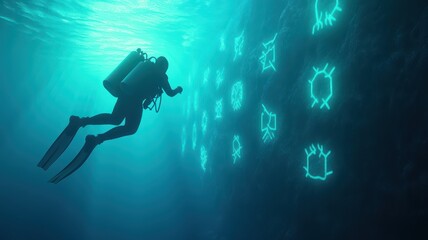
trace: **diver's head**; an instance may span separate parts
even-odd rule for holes
[[[158,68],[162,73],[166,73],[166,72],[168,68],[168,63],[167,59],[163,56],[159,56],[161,57],[158,57],[156,61],[156,65]]]

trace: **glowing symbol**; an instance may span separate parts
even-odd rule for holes
[[[311,98],[313,101],[311,107],[313,108],[316,104],[321,103],[320,108],[321,110],[324,106],[325,107],[330,111],[330,107],[328,103],[332,96],[333,96],[332,75],[335,69],[335,67],[334,67],[328,72],[327,70],[328,66],[328,62],[322,70],[320,70],[317,68],[313,67],[313,70],[316,72],[311,80],[309,80],[310,86],[310,90]],[[328,85],[329,93],[327,97],[319,99],[314,93],[314,88],[315,80],[319,79],[319,75],[320,76],[324,78],[319,80],[326,80]]]
[[[205,85],[208,81],[210,73],[210,68],[207,68],[204,72],[203,84]]]
[[[275,137],[274,133],[277,129],[277,125],[276,118],[277,120],[277,115],[272,112],[269,112],[263,104],[262,103],[263,111],[261,114],[261,130],[263,134],[263,141],[266,142],[267,140],[271,140]],[[268,121],[264,120],[264,119],[268,117]]]
[[[198,108],[198,91],[195,91],[194,96],[194,101],[193,103],[194,107],[194,111],[196,112]]]
[[[268,69],[271,68],[275,71],[276,71],[276,69],[274,65],[276,60],[275,39],[276,41],[277,34],[278,33],[276,33],[273,39],[265,43],[262,43],[264,49],[259,59],[263,67],[262,72],[263,72]]]
[[[233,158],[233,164],[235,164],[236,160],[241,158],[241,151],[242,147],[239,138],[239,136],[235,135],[234,136],[232,144],[233,150],[232,156]]]
[[[328,159],[327,159],[331,152],[332,151],[329,151],[325,153],[322,145],[317,144],[317,148],[316,148],[313,144],[308,148],[310,149],[305,149],[306,157],[306,165],[307,166],[303,167],[306,171],[306,177],[309,177],[313,179],[320,180],[326,180],[327,176],[332,174],[334,172],[332,171],[327,171],[327,163]],[[317,149],[318,148],[319,152],[318,156],[318,160],[317,163],[322,157],[323,163],[323,173],[319,175],[312,175],[310,172],[310,164],[311,160],[310,160],[312,156],[317,156]]]
[[[335,2],[334,6],[331,11],[323,11],[319,9],[321,8],[319,5],[319,0],[315,0],[315,12],[316,22],[313,26],[312,31],[313,36],[316,30],[317,31],[318,31],[324,28],[324,26],[328,26],[328,25],[332,26],[334,21],[336,21],[335,14],[342,11],[341,7],[339,5],[339,0],[329,0]]]
[[[200,155],[201,167],[205,173],[206,170],[207,156],[207,152],[204,146],[201,146]]]
[[[219,50],[222,51],[226,50],[225,49],[225,38],[223,34],[220,38],[220,46]]]
[[[193,150],[195,150],[197,141],[197,132],[196,123],[193,124],[192,135],[192,146]]]
[[[207,120],[208,122],[207,112],[205,111],[203,111],[201,125],[202,134],[205,135],[207,128]]]
[[[181,141],[182,139],[181,149],[182,153],[184,153],[186,145],[186,130],[184,126],[182,129]]]
[[[216,114],[215,119],[220,119],[222,118],[223,106],[223,99],[219,99],[221,100],[217,100],[216,103],[215,112]]]
[[[235,51],[234,59],[233,60],[235,61],[237,57],[237,56],[241,56],[242,55],[242,51],[244,40],[244,35],[243,37],[244,31],[241,31],[243,32],[239,35],[241,36],[235,37],[234,51]]]
[[[216,83],[217,89],[219,88],[222,83],[224,79],[224,69],[220,70],[217,70],[216,75]]]
[[[241,108],[243,96],[243,86],[242,81],[238,81],[232,86],[231,101],[233,110],[237,110]]]

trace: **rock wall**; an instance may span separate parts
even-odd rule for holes
[[[213,56],[211,69],[225,68],[225,82],[218,92],[200,90],[207,108],[214,109],[215,100],[223,97],[225,104],[229,104],[231,86],[240,78],[244,85],[244,97],[242,109],[234,111],[228,107],[222,122],[214,121],[215,127],[205,145],[211,154],[207,164],[206,180],[216,195],[218,239],[372,239],[377,238],[402,239],[416,239],[428,234],[422,230],[427,223],[428,211],[426,204],[428,200],[428,108],[427,82],[428,6],[422,1],[339,1],[342,11],[335,14],[337,21],[312,34],[312,27],[315,22],[314,1],[305,0],[273,1],[254,1],[247,7],[240,20],[233,23],[226,33],[229,43],[243,31],[245,39],[242,55],[235,60],[233,48]],[[326,63],[335,68],[333,74],[333,96],[329,102],[330,110],[311,107],[309,80],[314,76],[313,66],[322,69]],[[318,143],[331,152],[328,162],[331,173],[324,181],[305,177],[306,155],[304,149]],[[277,130],[272,141],[263,142],[260,126],[262,104],[277,115]],[[264,45],[276,35],[276,52],[275,69],[262,70],[260,58]],[[242,142],[242,158],[234,165],[231,159],[233,134],[241,135]]]

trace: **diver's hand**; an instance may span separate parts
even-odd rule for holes
[[[183,92],[183,88],[181,86],[177,87],[177,90],[176,91],[181,94]]]

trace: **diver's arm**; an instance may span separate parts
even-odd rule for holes
[[[162,87],[165,92],[168,96],[173,97],[177,94],[182,92],[183,91],[182,87],[178,87],[173,90],[172,89],[167,78],[165,78],[162,82]]]

